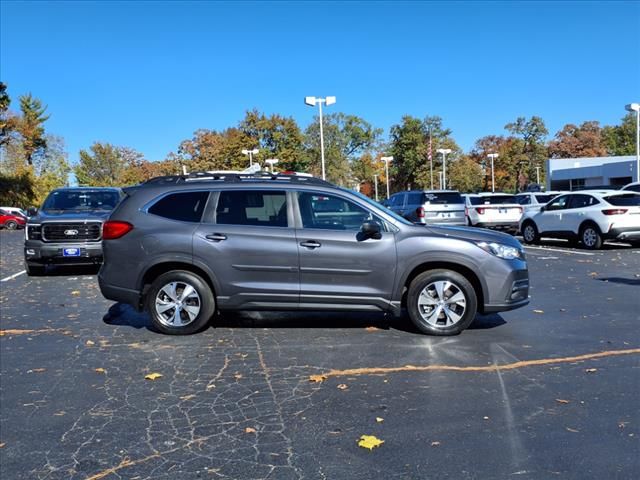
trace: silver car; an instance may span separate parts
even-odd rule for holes
[[[464,226],[466,222],[465,215],[465,206],[463,198],[458,191],[452,190],[420,190],[418,191],[408,191],[396,193],[390,197],[389,208],[396,213],[402,216],[413,223],[427,225],[437,225]]]

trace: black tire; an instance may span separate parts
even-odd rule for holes
[[[580,240],[584,248],[591,250],[599,249],[602,247],[603,239],[599,228],[595,224],[591,223],[586,223],[581,227],[580,232]]]
[[[469,216],[468,218],[467,216],[466,220],[467,226],[470,227],[474,227],[474,226]]]
[[[209,285],[199,276],[191,272],[182,270],[177,270],[162,274],[154,281],[149,289],[145,299],[145,305],[155,329],[163,333],[173,335],[187,335],[199,332],[207,326],[216,309],[215,297]],[[161,289],[172,284],[177,284],[173,292],[176,303],[165,293],[171,290],[170,288],[161,294]],[[156,299],[159,295],[160,309],[165,305],[173,304],[179,307],[170,307],[162,314],[156,308]],[[198,295],[188,298],[180,298],[187,289],[190,285]],[[192,312],[198,307],[197,315],[192,319],[186,307],[192,308]],[[176,308],[178,308],[178,317],[176,317]],[[181,322],[180,326],[174,323]]]
[[[9,230],[16,230],[18,226],[17,222],[13,221],[14,220],[10,220],[5,223],[5,228],[7,228]]]
[[[27,275],[32,277],[35,276],[42,276],[44,275],[46,270],[45,266],[41,265],[35,265],[25,264],[25,268]]]
[[[540,236],[537,227],[533,221],[528,221],[523,224],[522,230],[522,234],[524,242],[528,244],[537,244],[540,240]]]
[[[640,241],[638,240],[634,240],[629,242],[632,247],[636,247],[636,248],[640,247]]]
[[[407,306],[410,318],[419,330],[427,335],[446,336],[457,335],[469,326],[473,321],[477,312],[477,298],[476,293],[472,285],[466,277],[454,271],[443,269],[437,269],[424,272],[413,279],[409,287],[407,298]],[[440,307],[420,304],[420,297],[425,289],[425,296],[435,292],[436,297],[431,297],[431,301],[438,301],[438,293],[435,285],[439,282],[450,282],[450,286],[442,290],[445,298],[443,300],[447,307],[451,306],[447,314],[443,308],[436,314],[435,309]],[[446,301],[457,295],[462,292],[465,301],[463,310],[458,302],[450,303]],[[428,316],[430,307],[435,317],[430,321],[422,315]],[[450,313],[460,317],[454,323],[448,324],[451,320]]]

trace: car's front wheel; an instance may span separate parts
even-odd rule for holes
[[[5,228],[7,228],[9,230],[16,230],[18,226],[17,222],[13,221],[14,220],[10,220],[5,223]]]
[[[459,273],[454,271],[443,269],[437,269],[424,272],[416,277],[410,285],[407,297],[407,306],[410,318],[419,330],[426,334],[442,336],[457,335],[472,323],[477,313],[477,297],[474,289],[469,280]]]
[[[603,241],[602,236],[598,227],[592,224],[587,224],[581,228],[580,235],[580,239],[585,248],[594,250],[601,248]]]
[[[196,333],[206,327],[216,308],[214,295],[210,287],[200,276],[188,271],[172,271],[161,275],[153,282],[146,296],[146,308],[149,313],[154,327],[163,333],[175,335],[184,335]]]
[[[536,226],[533,222],[529,221],[523,225],[522,232],[523,238],[526,244],[534,244],[539,242],[539,234]]]

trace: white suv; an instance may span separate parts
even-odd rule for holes
[[[480,193],[478,194],[468,194],[464,195],[465,201],[465,214],[467,218],[467,222],[468,226],[491,228],[517,232],[520,219],[524,208],[518,204],[514,195],[501,193]]]
[[[621,190],[628,191],[640,192],[640,182],[634,182],[624,186]]]
[[[528,192],[517,194],[515,197],[516,201],[522,206],[525,212],[532,210],[539,211],[540,207],[548,203],[558,196],[565,192],[553,191],[548,192]]]
[[[524,214],[520,224],[520,230],[526,243],[537,243],[541,237],[564,238],[581,241],[585,248],[592,249],[600,248],[604,239],[615,239],[628,242],[635,246],[640,244],[640,194],[629,191],[597,191],[582,191],[561,195],[536,211],[529,211]]]

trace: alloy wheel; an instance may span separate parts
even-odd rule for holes
[[[418,310],[422,318],[430,325],[437,328],[448,328],[459,322],[465,314],[467,301],[465,294],[460,287],[451,281],[439,280],[429,284],[423,289],[418,298]]]
[[[200,312],[202,304],[199,294],[193,286],[183,281],[175,281],[167,284],[160,289],[157,294],[155,300],[155,308],[159,321],[164,325],[170,327],[183,327],[193,322],[198,316]]]

